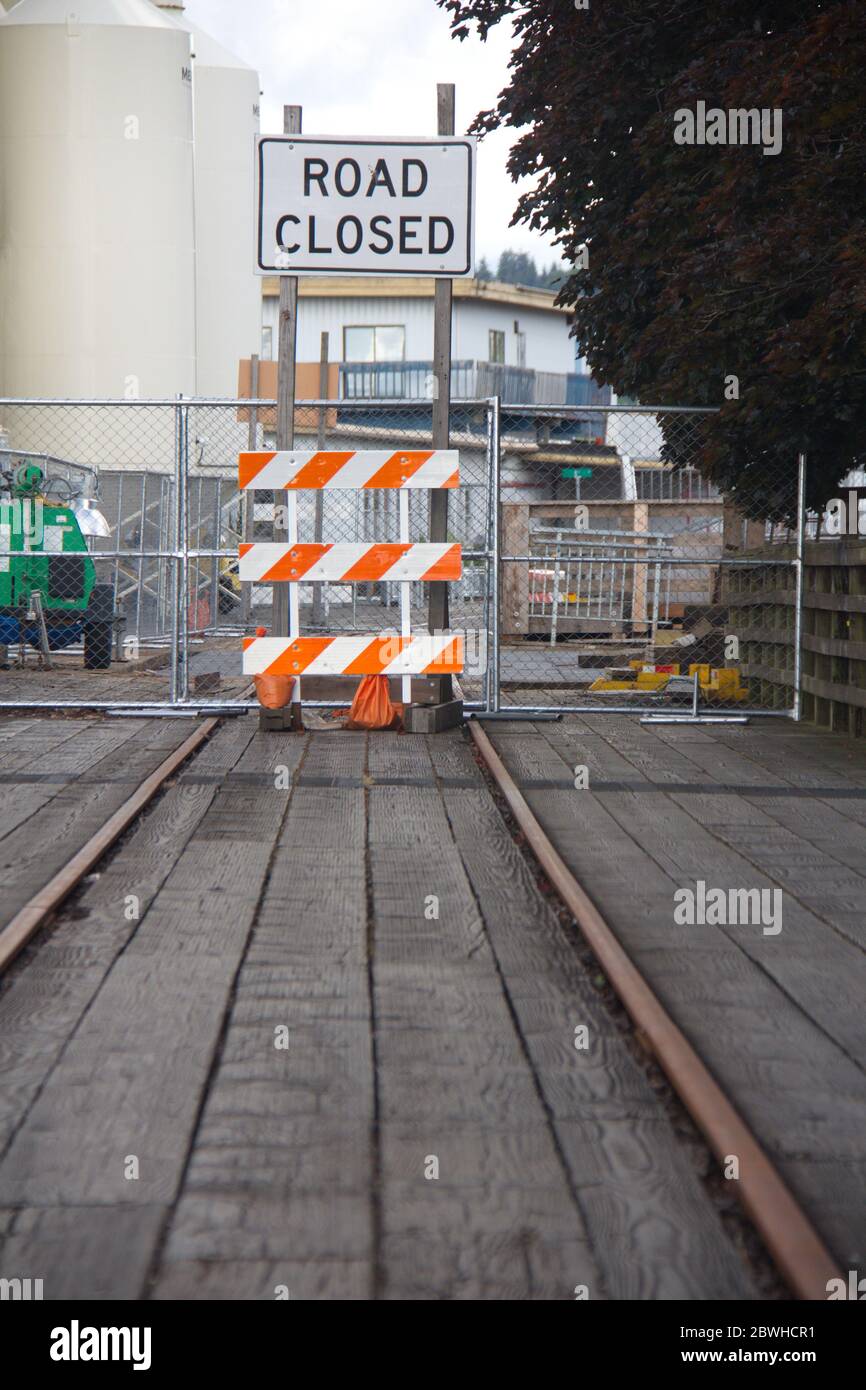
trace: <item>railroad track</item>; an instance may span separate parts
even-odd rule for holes
[[[219,722],[217,717],[207,719],[152,772],[145,777],[130,797],[123,803],[70,859],[10,920],[0,932],[0,974],[4,971],[32,937],[147,806],[177,769],[205,743]]]
[[[802,1299],[825,1300],[828,1280],[841,1277],[837,1264],[781,1176],[733,1105],[620,944],[613,931],[551,843],[478,720],[470,720],[469,731],[483,763],[541,868],[578,926],[631,1019],[718,1160],[734,1154],[740,1159],[739,1198],[778,1268],[794,1293]],[[1,973],[141,813],[180,766],[205,743],[221,720],[216,716],[207,719],[158,765],[124,802],[50,880],[32,896],[0,932],[0,969]]]
[[[738,1112],[619,943],[613,931],[555,849],[478,720],[471,719],[468,727],[480,756],[544,873],[573,917],[634,1024],[720,1163],[730,1155],[738,1156],[741,1168],[737,1188],[740,1200],[776,1264],[793,1291],[802,1299],[824,1301],[829,1280],[841,1278],[839,1267],[780,1174]]]

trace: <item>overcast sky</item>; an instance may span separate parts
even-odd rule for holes
[[[302,104],[304,131],[309,134],[430,136],[436,133],[436,81],[456,83],[457,133],[464,133],[477,111],[492,106],[506,80],[511,38],[510,26],[499,26],[484,45],[472,37],[461,43],[450,38],[447,16],[432,0],[187,0],[186,12],[193,21],[259,71],[263,91],[261,131],[281,133],[283,103]],[[479,146],[476,257],[486,256],[494,268],[502,249],[526,250],[543,264],[560,258],[551,244],[522,227],[508,228],[520,191],[504,170],[512,132],[503,132],[487,138]]]

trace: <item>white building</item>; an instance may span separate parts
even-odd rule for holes
[[[407,386],[423,387],[423,374],[433,355],[434,286],[430,280],[406,278],[310,277],[299,281],[297,360],[301,363],[319,362],[321,333],[328,332],[330,361],[358,367],[357,380],[363,379],[362,367],[369,368],[368,380],[405,378]],[[521,371],[556,380],[542,382],[554,404],[566,401],[565,379],[581,372],[583,364],[576,364],[568,310],[556,306],[554,291],[468,279],[453,281],[452,362],[514,369],[508,376],[514,390]],[[271,360],[277,356],[278,280],[269,278],[263,281],[263,310],[262,359]],[[517,398],[539,401],[548,397],[524,394]],[[410,388],[398,394],[416,394]]]

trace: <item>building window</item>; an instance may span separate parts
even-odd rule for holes
[[[504,330],[489,330],[489,361],[493,363],[505,364],[505,334]]]
[[[262,360],[268,361],[273,360],[273,328],[270,326],[262,326],[262,332],[261,355]]]
[[[405,357],[405,326],[360,326],[344,328],[344,362],[392,362],[403,361]]]

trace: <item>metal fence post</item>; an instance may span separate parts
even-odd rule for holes
[[[185,404],[181,408],[182,447],[181,456],[181,474],[182,486],[179,510],[181,531],[179,546],[181,554],[181,656],[179,678],[179,700],[184,703],[189,697],[189,612],[191,600],[189,576],[189,406]]]
[[[174,495],[174,511],[172,531],[172,609],[169,700],[172,705],[178,704],[180,673],[180,614],[182,598],[181,589],[180,558],[182,527],[181,499],[182,491],[182,475],[183,425],[181,401],[182,396],[178,394],[174,412],[175,444]]]
[[[794,685],[792,718],[799,723],[802,718],[801,684],[802,680],[802,623],[804,592],[804,575],[806,508],[806,454],[801,452],[798,456],[797,519],[797,530],[795,572],[794,653]]]
[[[492,567],[491,584],[491,618],[493,631],[491,654],[490,706],[492,713],[500,710],[500,636],[501,536],[500,518],[501,506],[501,398],[495,395],[490,402],[492,443],[491,490],[490,503]]]
[[[255,532],[254,511],[255,492],[246,489],[241,495],[241,532],[243,541],[249,543],[253,541]],[[251,452],[256,450],[258,445],[258,406],[251,405],[249,410],[247,447]],[[241,622],[245,630],[250,623],[251,611],[251,586],[245,584],[242,588],[241,605]],[[253,354],[251,358],[250,393],[251,400],[257,399],[259,394],[259,354]]]
[[[489,713],[492,709],[492,627],[493,547],[493,517],[492,513],[494,453],[494,428],[492,402],[488,400],[485,404],[485,460],[486,464],[484,531],[485,562],[483,584],[483,617],[485,640],[485,666],[482,685],[484,707]],[[465,574],[463,582],[465,593],[466,578]]]

